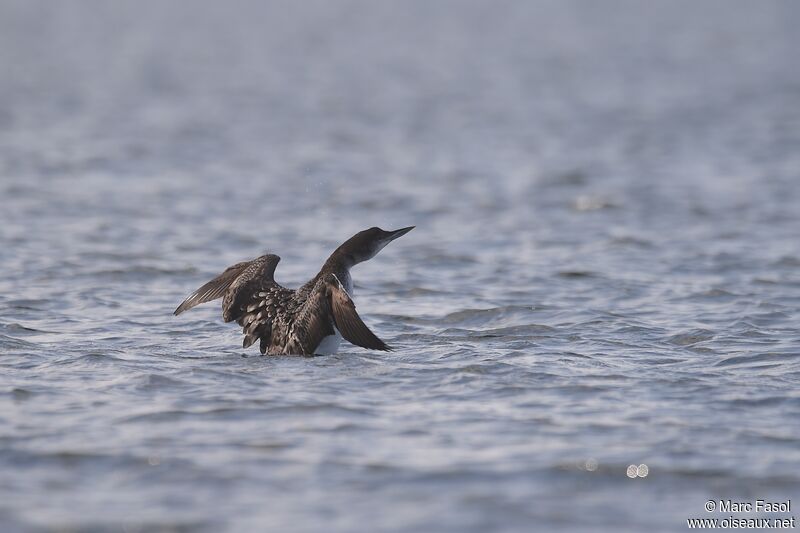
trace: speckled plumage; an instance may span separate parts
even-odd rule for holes
[[[224,322],[237,321],[245,335],[242,347],[246,348],[260,340],[260,353],[272,355],[282,354],[305,355],[314,354],[325,338],[339,334],[351,343],[366,348],[387,351],[391,349],[366,326],[357,313],[348,288],[352,285],[349,270],[356,264],[370,259],[388,243],[414,228],[410,227],[388,232],[374,227],[354,235],[333,252],[317,275],[297,290],[280,286],[274,279],[275,269],[280,259],[277,255],[267,254],[250,261],[241,262],[230,267],[187,297],[175,311],[177,315],[199,304],[223,297],[222,308]]]

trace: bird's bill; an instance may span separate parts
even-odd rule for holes
[[[414,226],[408,227],[392,231],[389,231],[388,240],[391,241],[404,235],[416,227]]]

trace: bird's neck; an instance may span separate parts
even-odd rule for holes
[[[355,264],[353,256],[340,246],[328,258],[321,269],[321,273],[333,273],[338,275],[339,273],[348,272]]]
[[[338,250],[329,257],[316,277],[317,279],[329,273],[334,274],[344,286],[348,293],[352,293],[352,279],[350,273],[350,269],[354,265],[342,254],[337,254]]]

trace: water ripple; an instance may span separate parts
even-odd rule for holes
[[[779,2],[712,9],[687,2],[629,2],[623,10],[582,2],[389,2],[229,3],[178,0],[159,4],[0,2],[0,331],[0,531],[449,531],[672,531],[711,498],[788,500],[800,485],[800,398],[798,204],[800,78],[797,10]],[[185,295],[230,264],[270,251],[283,257],[275,278],[293,287],[305,281],[344,238],[368,226],[403,227],[418,228],[353,270],[357,311],[396,351],[376,353],[344,343],[335,357],[265,357],[242,347],[238,326],[222,323],[218,301],[174,317],[171,312]],[[648,464],[648,478],[628,479],[628,466]]]

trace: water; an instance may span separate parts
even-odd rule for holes
[[[0,2],[0,523],[3,531],[684,531],[687,517],[726,517],[702,510],[708,498],[800,500],[800,267],[800,71],[797,67],[800,13],[797,2],[251,2],[50,2],[22,0]],[[230,264],[270,251],[280,254],[277,281],[295,287],[311,277],[334,246],[366,226],[396,227],[418,226],[354,271],[356,302],[365,321],[397,351],[385,354],[344,345],[335,357],[259,357],[256,349],[242,350],[238,328],[222,323],[217,303],[174,317],[170,313],[188,293]],[[625,474],[629,465],[647,464],[649,476],[632,480]]]

